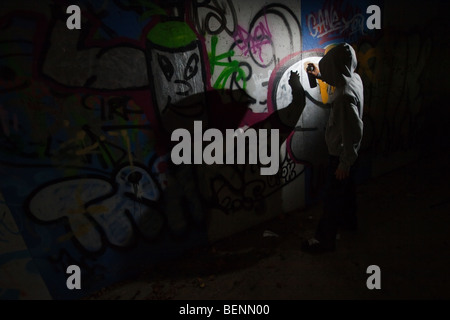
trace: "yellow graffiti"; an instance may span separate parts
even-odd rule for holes
[[[67,214],[70,215],[74,215],[86,213],[93,214],[104,213],[108,211],[108,209],[106,206],[94,205],[86,209],[84,207],[84,202],[82,198],[82,194],[81,194],[83,190],[81,185],[79,185],[75,192],[75,200],[77,205],[75,209],[67,209]]]
[[[318,83],[320,91],[322,101],[324,104],[328,103],[330,96],[334,93],[335,89],[335,87],[330,85],[325,82],[321,80],[318,80]]]
[[[131,151],[131,147],[130,138],[127,131],[126,130],[122,130],[121,132],[123,137],[125,141],[125,143],[127,147],[128,155],[130,166],[133,166],[133,160]]]
[[[133,167],[133,158],[131,150],[131,145],[130,138],[127,131],[125,130],[121,130],[120,133],[127,148],[129,162],[131,167]],[[112,133],[108,133],[112,136],[119,136],[119,134],[114,132],[110,132]]]
[[[82,236],[87,234],[91,231],[92,227],[89,222],[89,224],[85,224],[76,227],[78,228],[65,234],[57,238],[57,242],[60,243],[68,241],[73,237],[76,236]]]
[[[75,192],[75,196],[76,206],[74,209],[67,209],[67,214],[70,218],[71,215],[77,215],[86,213],[91,214],[99,214],[108,212],[108,207],[101,205],[94,205],[87,207],[89,208],[84,208],[84,202],[82,198],[81,192],[83,191],[81,185],[79,185]],[[70,240],[74,236],[80,237],[89,233],[92,229],[91,223],[85,223],[81,225],[78,225],[76,229],[61,236],[56,240],[59,242],[64,242]]]
[[[86,132],[84,131],[78,131],[75,138],[69,140],[63,143],[60,148],[62,149],[71,146],[78,146],[77,150],[74,151],[75,155],[80,156],[86,155],[89,154],[99,153],[100,152],[95,150],[99,148],[100,144],[99,142],[96,142],[91,145],[87,146],[85,142],[86,136]],[[105,141],[106,137],[101,135],[100,140],[101,141]]]
[[[96,153],[93,151],[99,147],[99,143],[97,142],[92,145],[79,150],[76,150],[75,153],[78,156],[86,155],[92,153]]]
[[[369,65],[369,60],[375,57],[376,55],[376,50],[375,48],[371,48],[364,53],[360,52],[362,51],[357,52],[357,57],[359,65],[359,73],[361,74],[365,74],[369,79],[376,80],[374,77],[374,74],[372,70]]]

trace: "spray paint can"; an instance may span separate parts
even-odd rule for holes
[[[314,65],[311,63],[309,63],[307,68],[308,79],[309,81],[310,88],[315,88],[317,86],[317,82],[315,76],[311,73],[308,72],[309,71],[313,72],[315,68]]]

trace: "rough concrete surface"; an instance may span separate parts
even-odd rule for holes
[[[366,182],[358,187],[359,217],[360,226],[356,234],[341,233],[336,252],[310,256],[300,251],[301,240],[312,235],[321,212],[321,206],[317,205],[308,209],[280,216],[273,220],[200,249],[176,260],[155,266],[137,278],[106,288],[86,298],[108,300],[114,299],[161,300],[171,299],[204,300],[234,299],[239,300],[356,299],[450,299],[450,278],[448,272],[450,265],[450,239],[449,235],[450,215],[450,171],[448,167],[449,153],[432,156],[405,166]],[[369,290],[366,285],[367,269],[371,265],[378,265],[381,270],[381,290]],[[263,236],[266,230],[272,232],[271,236]]]

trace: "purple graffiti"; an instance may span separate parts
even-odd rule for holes
[[[242,27],[238,25],[236,31],[233,36],[235,42],[237,47],[241,50],[244,56],[248,56],[250,51],[253,55],[258,55],[261,62],[264,62],[262,55],[262,51],[263,46],[267,44],[271,45],[271,40],[272,36],[270,32],[266,16],[264,16],[264,24],[261,20],[254,28],[253,33],[249,32]]]

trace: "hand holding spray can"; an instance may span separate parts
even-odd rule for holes
[[[310,88],[315,88],[317,85],[316,77],[310,72],[313,72],[315,69],[314,64],[310,63],[309,63],[306,69],[308,76],[308,77]]]

